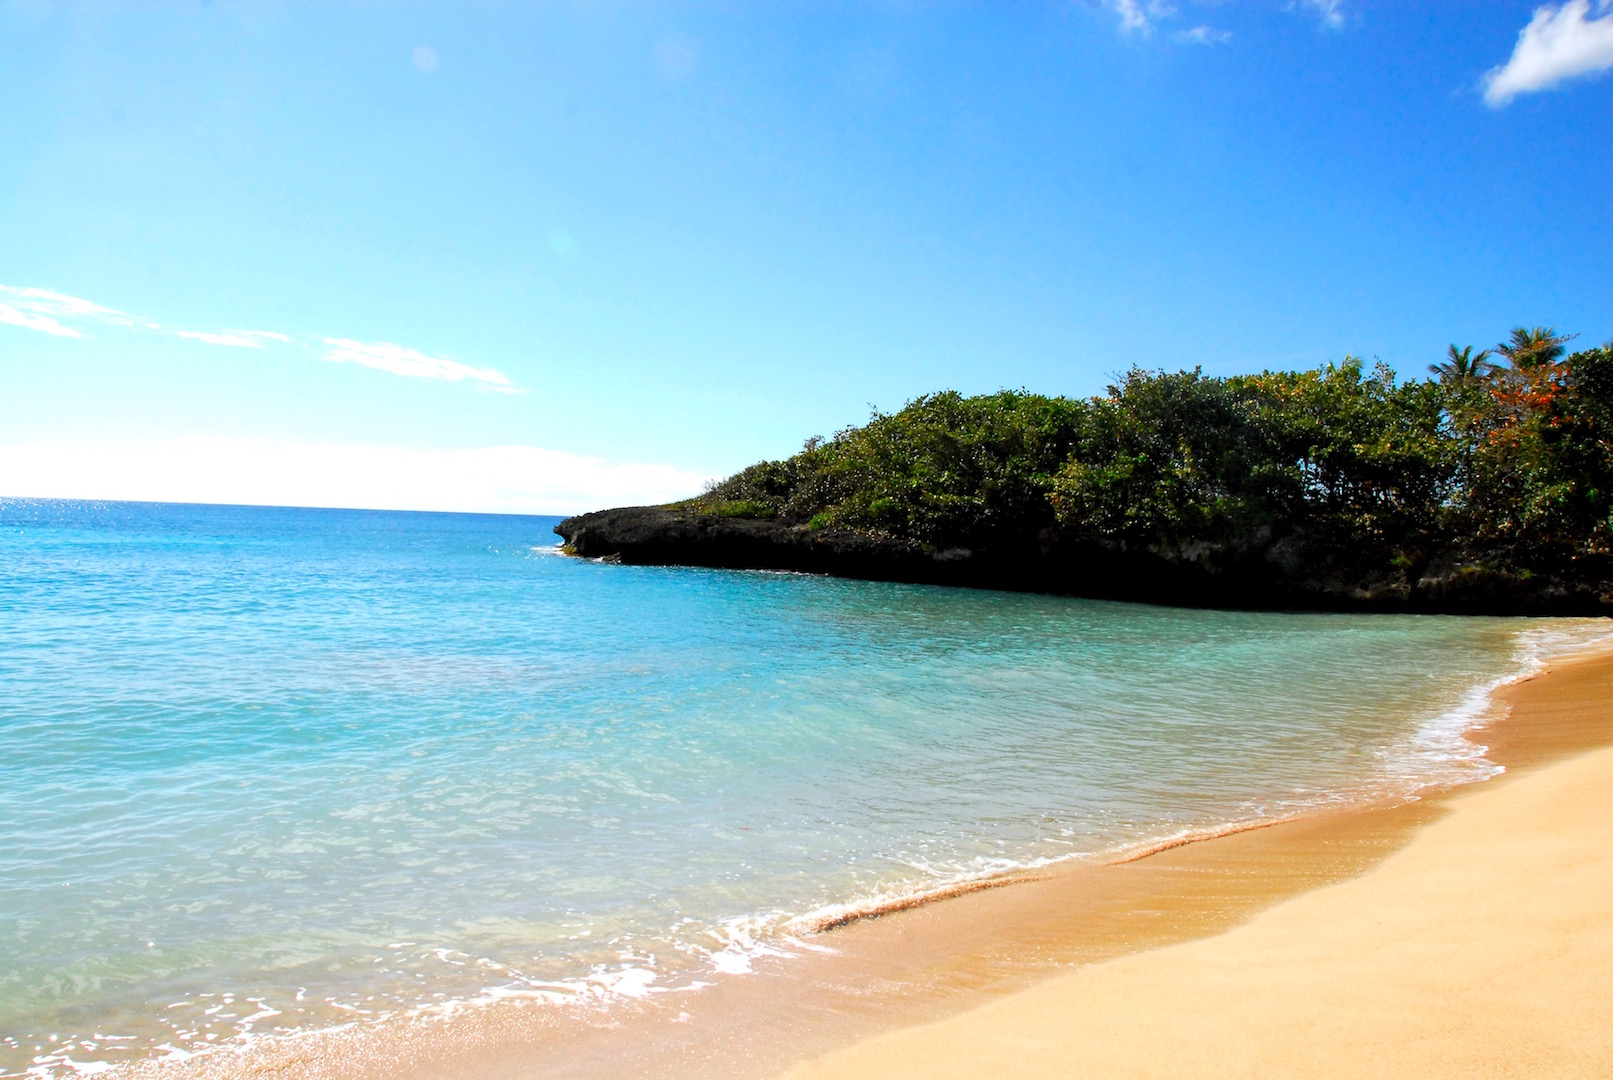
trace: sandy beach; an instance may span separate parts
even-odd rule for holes
[[[791,1069],[788,1080],[1006,1075],[1026,1077],[1417,1076],[1613,1076],[1613,749],[1604,748],[1613,712],[1613,658],[1573,661],[1504,692],[1513,712],[1485,736],[1510,773],[1445,798],[1442,813],[1369,873],[1283,901],[1223,934],[1086,966],[951,1017],[870,1038]]]

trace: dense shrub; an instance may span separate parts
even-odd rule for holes
[[[764,507],[774,516],[910,536],[936,544],[964,542],[1004,530],[1038,529],[1053,522],[1053,508],[1048,498],[1054,476],[1076,447],[1088,408],[1083,402],[1014,392],[975,397],[945,391],[917,399],[895,414],[876,413],[865,426],[843,430],[828,441],[811,441],[801,453],[784,461],[758,463],[718,485],[696,502],[715,511],[736,503]]]

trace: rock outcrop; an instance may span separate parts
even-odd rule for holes
[[[1513,574],[1470,558],[1435,556],[1415,565],[1380,567],[1352,562],[1305,535],[1258,536],[1243,544],[1178,551],[1134,550],[1088,538],[1069,538],[1050,531],[1034,536],[1006,537],[991,545],[935,549],[912,540],[838,528],[814,529],[805,523],[715,515],[675,506],[618,508],[567,518],[554,528],[572,554],[628,564],[795,571],[861,579],[1027,591],[1165,604],[1238,608],[1436,612],[1474,614],[1613,615],[1613,568],[1599,563],[1562,574]]]

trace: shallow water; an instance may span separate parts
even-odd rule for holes
[[[558,556],[549,518],[17,501],[0,502],[0,1012],[0,1074],[69,1075],[130,1058],[183,1054],[249,1037],[514,994],[609,998],[742,973],[752,957],[821,913],[1041,860],[1110,853],[1171,835],[1489,774],[1491,767],[1459,733],[1482,712],[1486,689],[1544,656],[1605,633],[1602,621],[1207,612],[776,574],[607,566]]]

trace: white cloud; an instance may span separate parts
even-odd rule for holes
[[[1144,37],[1150,36],[1162,21],[1181,14],[1181,9],[1171,0],[1086,0],[1088,6],[1110,11],[1119,17],[1119,29],[1124,33],[1134,33]],[[1329,29],[1341,29],[1347,22],[1346,0],[1286,0],[1281,6],[1286,11],[1308,10],[1318,15],[1323,26]],[[1231,33],[1205,25],[1188,28],[1169,35],[1172,41],[1190,44],[1221,44],[1231,40]],[[1194,0],[1195,6],[1215,6],[1225,0]]]
[[[1110,0],[1110,7],[1120,16],[1120,27],[1122,31],[1147,33],[1151,29],[1148,17],[1138,0]]]
[[[435,49],[428,45],[419,45],[413,50],[412,59],[413,65],[417,71],[423,74],[431,74],[439,67],[439,58]]]
[[[1168,0],[1104,0],[1104,5],[1119,16],[1121,32],[1139,33],[1145,36],[1151,34],[1156,21],[1176,14],[1177,8]]]
[[[621,505],[657,504],[698,494],[709,478],[696,472],[655,464],[623,464],[525,445],[446,450],[416,450],[384,446],[288,442],[212,437],[145,439],[0,445],[0,496],[479,512],[564,514]]]
[[[40,288],[0,285],[0,325],[12,325],[59,337],[83,339],[86,335],[70,323],[92,319],[160,333],[171,333],[180,338],[223,347],[262,349],[268,342],[293,343],[284,333],[262,330],[205,331],[182,329],[140,319],[139,323],[125,313],[79,298]],[[505,393],[522,393],[499,370],[480,368],[391,343],[368,343],[342,338],[324,338],[326,361],[356,363],[402,376],[452,382],[468,381]]]
[[[263,349],[266,341],[290,342],[290,338],[284,334],[268,331],[226,331],[218,333],[198,331],[180,330],[176,332],[178,337],[215,345],[244,348]]]
[[[454,360],[431,356],[410,348],[390,343],[365,343],[348,339],[328,338],[323,341],[329,348],[323,359],[334,362],[350,362],[408,377],[447,381],[473,380],[494,388],[514,392],[514,387],[502,373],[489,368],[478,369]]]
[[[1212,45],[1223,44],[1230,41],[1233,35],[1230,31],[1221,30],[1206,26],[1199,26],[1190,29],[1178,32],[1172,35],[1172,39],[1181,43],[1203,45]]]
[[[83,299],[35,287],[17,287],[0,285],[0,322],[60,337],[84,338],[83,332],[67,324],[72,321],[91,320],[107,321],[127,325],[128,317],[123,313]]]
[[[1485,76],[1484,100],[1493,108],[1503,107],[1520,94],[1544,90],[1571,78],[1613,69],[1613,13],[1590,19],[1590,0],[1568,0],[1559,7],[1547,5],[1536,8],[1529,24],[1521,31],[1513,53],[1507,63],[1492,70]],[[1598,10],[1605,13],[1610,0],[1600,0]]]
[[[1306,5],[1316,11],[1320,16],[1324,26],[1334,29],[1341,28],[1345,21],[1342,0],[1305,0]]]
[[[5,302],[0,302],[0,323],[17,326],[42,332],[54,336],[80,338],[84,336],[80,331],[63,325],[55,319]]]

